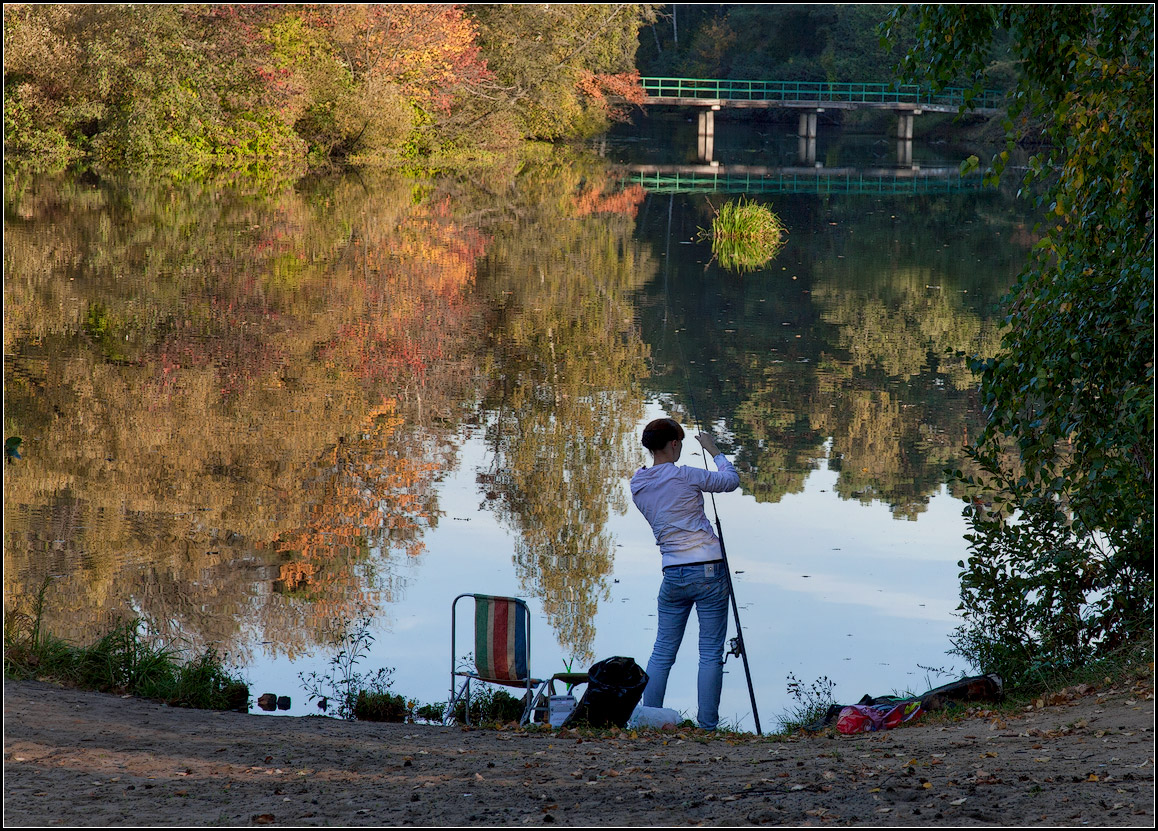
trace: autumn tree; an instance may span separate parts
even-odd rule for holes
[[[320,156],[347,158],[364,164],[430,153],[458,138],[450,125],[478,84],[490,77],[476,46],[474,26],[458,6],[429,4],[338,4],[289,7],[282,18],[268,28],[266,37],[273,46],[272,69],[286,74],[297,104],[296,128]]]
[[[551,4],[545,5],[471,4],[466,11],[478,26],[478,43],[495,79],[481,94],[490,97],[492,112],[511,112],[521,136],[546,140],[592,133],[607,126],[607,96],[636,96],[639,84],[633,84],[638,33],[642,25],[654,18],[656,6],[645,4]]]
[[[179,5],[104,5],[48,6],[13,4],[4,8],[5,149],[14,156],[66,163],[86,156],[109,168],[155,164],[182,166],[235,165],[239,159],[287,162],[300,156],[300,142],[276,116],[273,101],[251,54],[261,46],[249,44],[253,13],[224,7],[209,8]]]
[[[12,4],[5,7],[5,148],[12,157],[62,164],[90,158],[107,168],[136,169],[160,164],[185,171],[253,166],[300,169],[307,156],[317,167],[335,160],[367,165],[425,158],[461,145],[485,149],[497,133],[478,114],[478,86],[490,77],[479,53],[474,25],[459,6],[436,4],[245,5],[217,4],[50,6]]]

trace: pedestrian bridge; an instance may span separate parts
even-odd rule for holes
[[[976,94],[962,88],[947,88],[934,93],[914,85],[895,84],[696,79],[655,77],[640,78],[645,95],[643,106],[695,107],[699,110],[698,159],[710,164],[714,150],[714,113],[725,108],[762,109],[781,108],[799,111],[799,137],[804,141],[815,141],[819,115],[828,111],[871,109],[893,111],[898,117],[896,137],[900,143],[912,143],[914,117],[926,112],[957,113],[968,106],[969,112],[992,117],[1003,112],[1003,93],[991,90]],[[912,155],[903,146],[898,149],[898,156]]]
[[[867,83],[729,80],[645,77],[640,79],[646,97],[643,105],[664,105],[721,108],[777,108],[834,110],[881,109],[903,112],[933,112],[956,113],[968,103],[973,111],[983,115],[996,115],[1003,111],[1003,93],[988,90],[972,97],[963,88],[949,88],[933,93],[916,85]]]

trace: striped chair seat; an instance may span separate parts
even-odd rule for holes
[[[526,603],[519,599],[475,594],[475,666],[479,678],[485,681],[513,686],[525,686],[529,679],[529,663],[528,639],[529,631],[529,617]]]

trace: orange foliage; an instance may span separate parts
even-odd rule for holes
[[[642,105],[646,98],[638,71],[613,74],[601,74],[582,70],[576,84],[577,89],[596,108],[602,111],[612,120],[623,121],[627,120],[630,110],[629,105]]]
[[[380,78],[401,85],[407,97],[423,106],[428,105],[444,111],[449,108],[454,90],[460,85],[486,79],[488,73],[475,40],[475,27],[459,6],[436,4],[337,4],[310,6],[309,11],[312,21],[328,31],[355,78]]]
[[[308,583],[316,571],[315,564],[308,562],[293,561],[281,564],[279,576],[287,591],[293,592],[298,590]]]
[[[573,197],[577,216],[601,213],[618,213],[634,218],[638,211],[639,205],[645,200],[646,190],[639,184],[605,195],[602,183],[586,188]]]
[[[353,318],[318,350],[332,371],[353,374],[363,386],[373,384],[389,389],[425,383],[429,372],[447,372],[457,353],[459,339],[470,329],[471,283],[486,240],[477,230],[460,226],[446,218],[445,204],[419,206],[397,226],[387,223],[366,225],[348,263],[353,291],[347,299]],[[282,555],[281,578],[284,591],[305,594],[312,602],[311,614],[321,619],[341,611],[337,606],[353,602],[365,578],[360,565],[377,551],[400,550],[412,558],[422,553],[424,528],[438,520],[434,485],[444,468],[415,450],[395,400],[388,398],[368,411],[360,428],[343,437],[316,463],[314,476],[304,484],[300,501],[308,507],[297,530],[280,534],[269,544]]]

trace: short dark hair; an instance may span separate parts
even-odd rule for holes
[[[645,448],[653,452],[660,450],[673,440],[682,440],[685,434],[683,428],[674,420],[670,418],[662,418],[651,421],[644,429],[642,436],[642,443]]]

